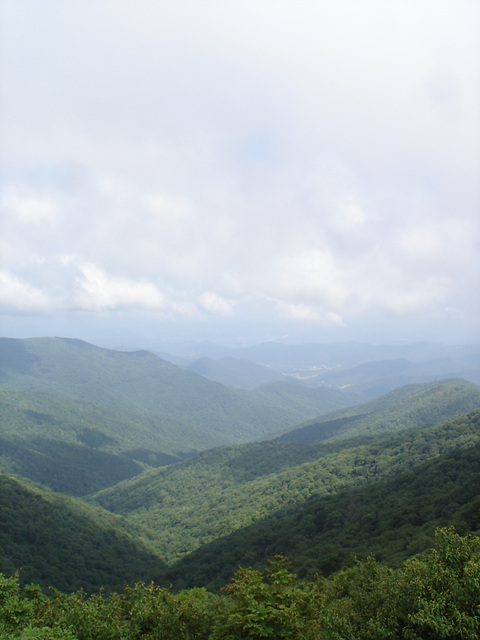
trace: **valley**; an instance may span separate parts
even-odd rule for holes
[[[399,568],[412,557],[431,550],[437,528],[454,526],[459,534],[480,535],[480,392],[472,349],[457,348],[454,357],[471,365],[470,380],[460,377],[437,378],[430,364],[416,362],[431,379],[394,386],[399,362],[382,360],[388,349],[369,351],[380,359],[358,364],[369,348],[357,346],[339,378],[345,388],[292,381],[271,363],[301,362],[281,348],[276,353],[272,345],[256,351],[257,361],[269,354],[268,364],[235,360],[221,353],[218,368],[203,359],[204,372],[222,371],[238,383],[229,385],[201,376],[198,358],[193,370],[147,352],[117,352],[66,339],[46,338],[26,340],[0,340],[0,397],[0,572],[11,577],[19,569],[21,585],[32,582],[69,593],[82,588],[86,593],[122,591],[125,584],[154,581],[160,588],[220,590],[241,566],[264,572],[270,557],[287,556],[296,575],[307,584],[318,575],[331,576],[355,566],[355,559],[373,554],[382,565]],[[304,366],[331,367],[333,346],[323,347],[324,360],[309,353]],[[383,371],[388,392],[371,396],[379,381],[371,373]],[[424,345],[426,358],[433,353]],[[252,371],[250,388],[245,380]]]

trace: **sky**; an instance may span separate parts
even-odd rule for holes
[[[65,335],[109,346],[159,347],[162,341],[210,340],[239,345],[279,339],[300,343],[357,340],[372,342],[432,340],[480,343],[480,2],[467,0],[168,0],[1,0],[1,30],[0,334],[13,337]]]

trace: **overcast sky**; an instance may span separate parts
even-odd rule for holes
[[[437,339],[443,341],[480,341],[480,4],[475,0],[285,0],[43,0],[2,0],[1,69],[1,140],[2,152],[0,280],[3,335],[70,335],[91,340],[154,345],[155,339],[225,339],[252,342],[289,336],[294,341]]]

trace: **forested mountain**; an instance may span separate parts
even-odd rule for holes
[[[194,445],[187,441],[178,450],[187,451],[191,448],[207,448],[212,446],[212,434],[217,435],[217,445],[226,442],[242,442],[280,433],[305,418],[309,411],[290,410],[283,406],[261,399],[244,391],[231,389],[167,362],[148,352],[120,352],[104,349],[76,340],[52,338],[22,340],[0,339],[0,383],[3,387],[47,393],[65,398],[78,399],[157,414],[168,421],[179,421],[207,431],[207,437],[202,446]],[[344,406],[352,405],[352,397],[346,394]]]
[[[475,356],[460,356],[456,358],[438,358],[424,362],[416,362],[403,358],[365,363],[345,370],[329,372],[322,376],[322,382],[336,388],[347,388],[352,391],[370,397],[376,397],[384,394],[393,389],[410,384],[425,382],[454,377],[466,379],[480,385],[480,353]]]
[[[65,589],[119,589],[124,582],[153,579],[164,585],[222,587],[240,563],[264,568],[268,557],[281,552],[289,556],[301,577],[310,579],[317,570],[327,574],[352,564],[355,556],[375,552],[383,562],[397,563],[432,544],[434,527],[455,524],[460,532],[480,532],[479,488],[480,388],[464,379],[451,379],[405,386],[369,401],[349,389],[375,384],[384,367],[391,383],[392,366],[399,374],[412,367],[398,358],[414,356],[415,350],[378,348],[374,365],[361,360],[373,351],[364,345],[345,345],[341,364],[333,364],[343,349],[322,345],[302,351],[307,368],[298,375],[331,375],[348,385],[344,373],[358,378],[347,390],[275,379],[254,388],[254,383],[278,374],[269,361],[256,365],[218,351],[223,374],[242,387],[253,376],[250,390],[229,388],[149,353],[112,351],[68,339],[0,340],[0,469],[4,472],[0,477],[0,571],[9,574],[20,568],[22,580]],[[283,359],[291,368],[300,351],[268,344],[251,351],[259,358]],[[475,352],[454,348],[441,356],[475,367]],[[54,494],[31,484],[32,480],[67,495]],[[432,353],[428,345],[418,345],[422,358]],[[417,365],[430,368],[419,356]]]
[[[430,547],[435,527],[454,525],[459,532],[480,534],[480,411],[448,422],[444,425],[415,433],[403,434],[389,444],[385,442],[351,451],[357,456],[350,473],[354,476],[358,468],[376,464],[374,451],[382,458],[381,469],[377,469],[378,477],[391,476],[385,480],[368,479],[366,484],[323,496],[322,491],[314,492],[309,499],[296,505],[288,504],[267,517],[199,548],[179,561],[167,573],[167,577],[178,586],[205,585],[218,588],[227,581],[239,565],[263,567],[267,558],[282,553],[289,557],[295,572],[312,580],[317,573],[328,574],[354,564],[354,560],[372,553],[380,560],[395,564]],[[420,464],[420,449],[423,445],[445,451]],[[453,438],[448,444],[444,438],[450,430],[456,433],[463,446],[457,447]],[[402,464],[395,450],[400,449],[410,457]],[[391,473],[387,473],[384,464],[389,459],[392,465]],[[348,455],[346,451],[344,472],[348,473]],[[478,443],[464,449],[463,445],[474,440]],[[403,467],[411,470],[398,472]]]
[[[228,357],[238,358],[266,366],[276,371],[292,371],[295,367],[300,369],[322,365],[329,368],[349,368],[370,362],[377,362],[404,358],[412,362],[426,362],[441,358],[458,360],[464,358],[472,363],[477,362],[480,351],[480,345],[449,345],[425,342],[389,344],[372,344],[356,342],[343,342],[292,344],[270,340],[266,342],[245,347],[229,348],[210,342],[196,342],[192,341],[176,344],[165,345],[164,351],[186,362],[206,357],[216,360]]]
[[[324,441],[333,441],[357,436],[372,435],[390,431],[394,432],[412,426],[436,422],[458,414],[470,411],[480,406],[480,387],[461,379],[452,379],[423,384],[409,385],[397,389],[381,397],[351,408],[338,411],[318,418],[282,435],[278,439],[312,444]]]
[[[471,418],[452,421],[380,437],[313,446],[273,441],[226,447],[202,453],[197,457],[174,466],[156,470],[100,492],[94,496],[95,502],[107,509],[125,516],[127,520],[154,532],[157,548],[168,563],[204,545],[292,506],[302,504],[314,495],[326,495],[384,479],[407,470],[451,449],[473,446],[480,438],[478,410]]]
[[[288,559],[282,556],[271,558],[266,569],[239,568],[220,596],[197,587],[174,593],[153,583],[136,583],[106,597],[102,591],[86,597],[84,591],[68,594],[53,590],[45,596],[36,585],[28,585],[22,591],[17,577],[6,578],[0,573],[0,631],[2,640],[14,638],[44,640],[178,640],[242,640],[249,638],[307,640],[394,639],[399,640],[453,638],[465,640],[477,640],[480,630],[478,611],[480,604],[480,538],[473,536],[460,536],[450,527],[438,529],[435,534],[435,548],[410,558],[399,567],[394,568],[380,564],[370,556],[328,578],[318,578],[311,582],[299,579],[290,569]]]
[[[239,564],[264,566],[268,557],[280,551],[289,556],[301,576],[312,576],[317,571],[330,572],[353,563],[353,558],[373,551],[384,562],[398,562],[432,544],[434,526],[455,524],[461,532],[480,530],[479,411],[443,423],[357,443],[308,446],[295,443],[268,442],[220,448],[221,459],[204,466],[203,475],[187,473],[193,459],[170,468],[183,470],[177,487],[166,478],[161,484],[166,520],[154,531],[136,525],[137,517],[122,519],[69,498],[28,486],[4,475],[0,476],[0,546],[3,552],[0,571],[9,572],[22,567],[22,578],[68,590],[82,586],[90,590],[103,586],[116,589],[121,580],[154,579],[161,584],[174,584],[176,588],[192,585],[216,588],[227,582]],[[137,511],[150,512],[158,487],[145,485],[142,492],[131,493],[130,516],[137,500]],[[169,567],[164,566],[160,546],[168,550]],[[174,490],[180,496],[175,504],[166,502]],[[204,544],[188,555],[187,547],[195,548],[197,536]],[[227,509],[233,509],[234,526],[228,518]],[[213,458],[215,451],[202,453],[200,457]],[[176,564],[172,558],[182,555]]]
[[[186,365],[187,368],[203,376],[229,386],[247,389],[253,389],[263,384],[270,382],[277,381],[282,379],[282,375],[270,368],[245,360],[227,356],[217,360],[207,357],[203,357]]]
[[[336,410],[361,404],[365,401],[365,397],[347,390],[339,390],[324,386],[316,387],[309,387],[282,380],[262,385],[252,391],[252,395],[262,401],[273,402],[286,410],[294,411],[298,413],[310,414],[320,412],[327,415]]]
[[[152,413],[136,411],[117,406],[56,397],[51,395],[0,387],[0,468],[40,483],[53,490],[74,495],[83,495],[141,473],[145,468],[174,463],[191,455],[210,442],[210,446],[218,445],[220,440],[217,435],[170,418]]]
[[[11,574],[18,570],[24,583],[31,581],[69,591],[82,588],[88,591],[97,590],[102,586],[108,590],[120,590],[126,582],[132,583],[140,579],[149,580],[159,575],[165,565],[152,550],[148,540],[139,529],[127,524],[118,517],[69,497],[55,494],[0,473],[0,572]]]

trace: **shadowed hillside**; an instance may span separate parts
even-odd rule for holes
[[[120,590],[126,582],[132,582],[142,579],[148,580],[159,574],[164,566],[140,530],[127,524],[117,517],[72,498],[57,495],[26,484],[4,474],[0,474],[0,571],[10,574],[19,569],[22,582],[34,581],[44,586],[53,585],[57,588],[68,591],[82,588],[88,591],[97,590],[103,586],[107,590]]]

